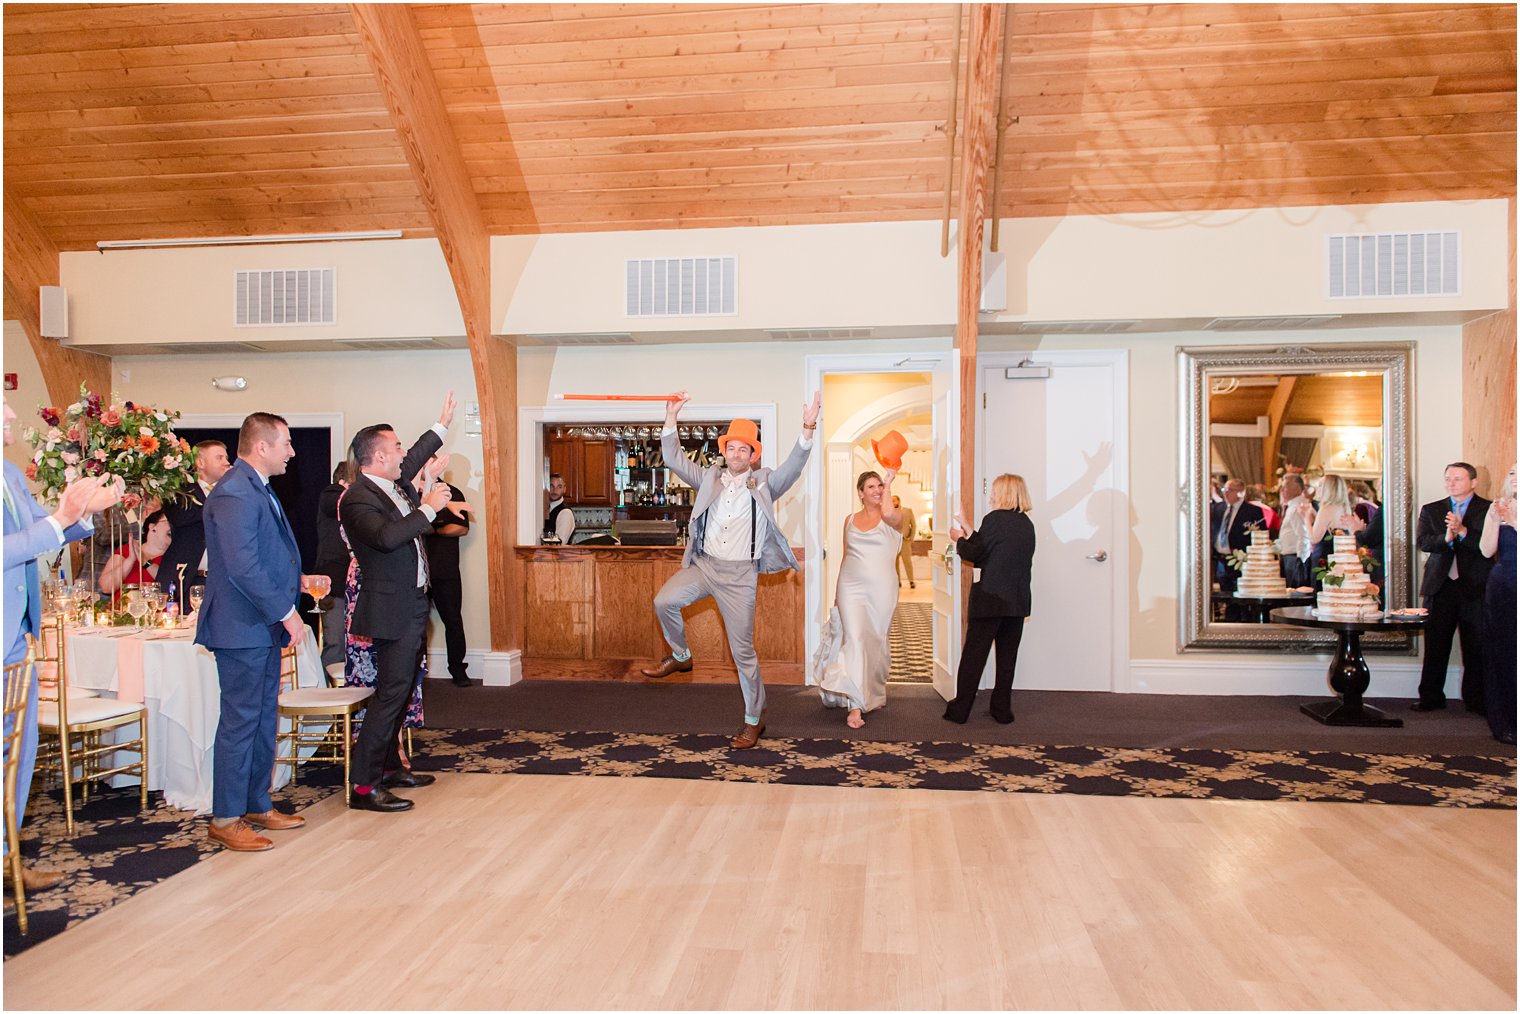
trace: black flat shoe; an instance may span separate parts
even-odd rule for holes
[[[1410,711],[1421,712],[1427,712],[1445,710],[1447,706],[1445,700],[1435,701],[1420,700],[1410,706]]]
[[[451,679],[454,685],[461,687],[468,687],[475,686],[473,682],[468,676],[452,675]]]
[[[370,810],[380,812],[397,812],[411,809],[414,805],[413,801],[396,796],[383,787],[376,786],[367,795],[350,791],[350,808]]]
[[[1011,724],[1016,720],[1013,711],[988,711],[992,718],[997,722],[1001,724]]]
[[[383,775],[381,785],[386,788],[412,788],[421,787],[433,784],[436,780],[434,775],[426,773],[401,770]]]
[[[1516,734],[1512,732],[1508,733],[1502,733],[1494,735],[1494,739],[1500,743],[1513,746],[1516,745]]]
[[[963,725],[967,723],[969,716],[969,710],[963,713],[947,708],[942,717],[944,720]]]

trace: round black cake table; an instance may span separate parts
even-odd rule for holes
[[[1335,699],[1302,705],[1300,710],[1323,724],[1338,726],[1375,727],[1402,727],[1404,722],[1362,702],[1370,683],[1370,672],[1360,646],[1360,635],[1364,633],[1396,630],[1419,633],[1425,624],[1427,617],[1339,619],[1316,616],[1312,607],[1300,606],[1272,609],[1270,616],[1273,622],[1303,627],[1334,630],[1337,635],[1337,650],[1328,670],[1329,684],[1338,695]]]

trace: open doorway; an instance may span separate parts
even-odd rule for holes
[[[935,648],[947,623],[936,623],[936,583],[936,542],[935,530],[948,520],[936,518],[936,499],[943,500],[940,462],[951,433],[936,433],[935,398],[943,356],[932,354],[909,358],[878,356],[815,357],[809,362],[823,397],[823,423],[811,481],[820,493],[809,510],[809,544],[821,546],[821,566],[810,567],[807,579],[809,625],[807,659],[815,657],[818,630],[833,604],[844,551],[844,523],[860,506],[855,484],[862,471],[884,471],[872,452],[872,444],[894,429],[905,437],[908,448],[892,490],[904,512],[905,546],[889,579],[900,584],[889,637],[892,659],[889,682],[937,683],[935,658],[949,656],[951,647]]]

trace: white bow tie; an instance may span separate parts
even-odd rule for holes
[[[726,470],[721,476],[727,488],[731,488],[737,485],[746,485],[749,479],[752,477],[750,471],[740,474],[735,474]]]

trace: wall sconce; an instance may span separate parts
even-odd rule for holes
[[[215,389],[227,392],[233,392],[246,390],[248,386],[247,378],[240,376],[225,376],[213,378],[212,383]]]

